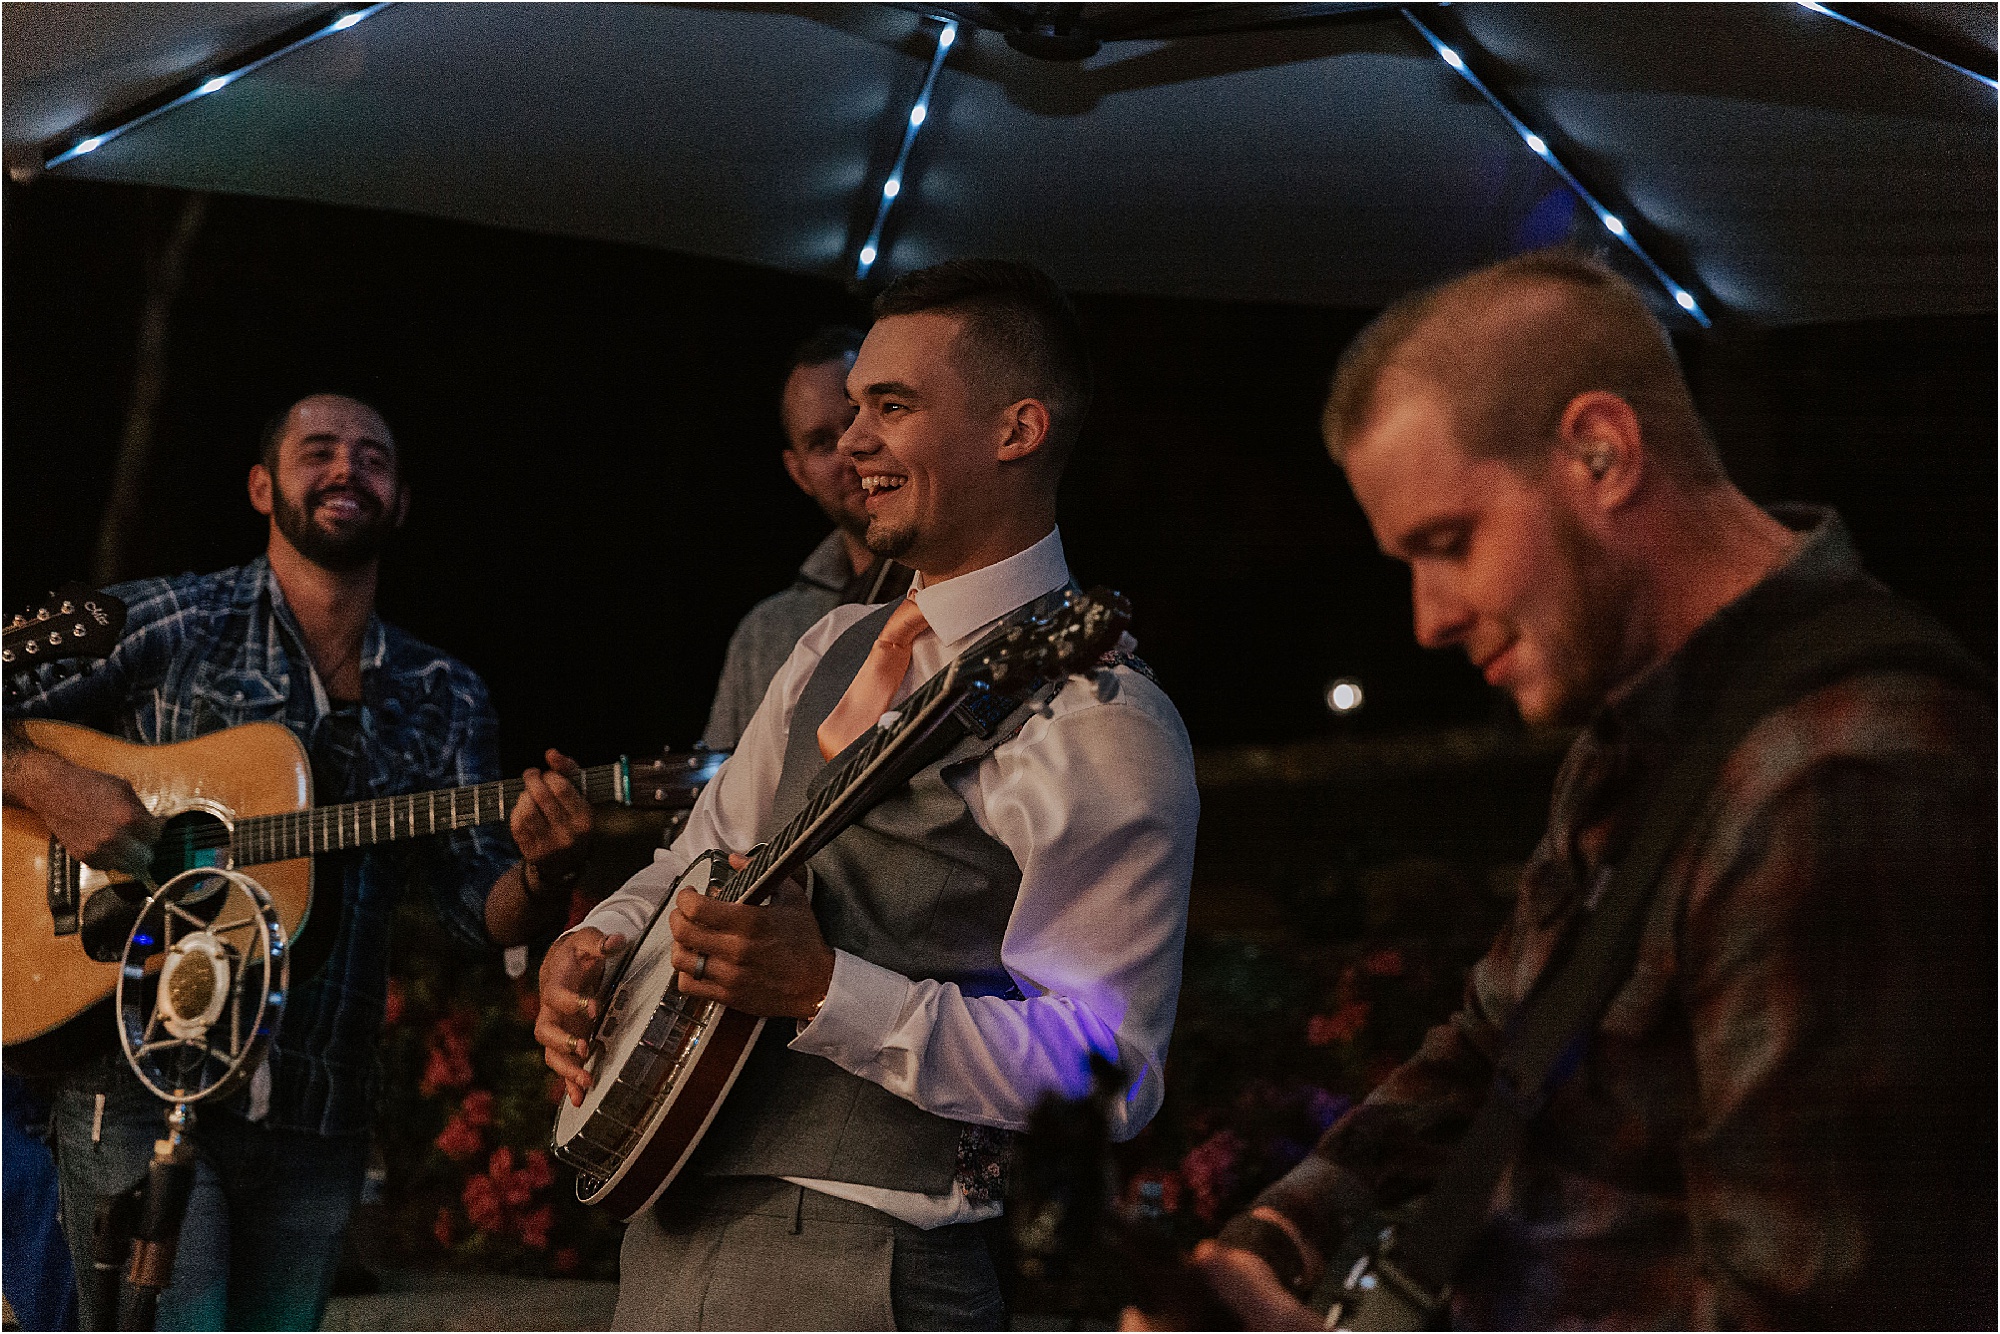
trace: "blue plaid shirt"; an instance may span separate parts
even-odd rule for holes
[[[168,744],[252,721],[281,721],[302,740],[313,765],[316,803],[324,804],[492,781],[498,777],[497,721],[482,681],[463,664],[371,616],[362,647],[362,701],[340,707],[329,697],[267,559],[211,574],[136,581],[109,589],[129,608],[125,631],[111,656],[79,677],[48,680],[7,707],[7,717],[50,717],[85,724],[138,743]],[[425,884],[446,927],[468,944],[485,945],[483,907],[486,889],[517,855],[505,826],[498,824],[361,851],[322,855],[316,864],[314,915],[338,910],[340,925],[324,965],[310,978],[296,977],[271,1056],[270,1126],[333,1135],[367,1130],[377,1079],[375,1053],[385,1002],[391,915],[407,883]]]

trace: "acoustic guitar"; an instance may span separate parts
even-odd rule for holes
[[[525,787],[521,778],[319,807],[313,806],[311,770],[303,746],[289,728],[274,722],[245,724],[182,742],[153,746],[132,743],[72,724],[35,720],[19,724],[29,741],[76,764],[126,779],[148,810],[165,821],[148,873],[155,885],[198,865],[249,868],[273,899],[289,939],[296,941],[310,914],[314,854],[358,848],[504,821]],[[68,855],[35,813],[11,806],[0,809],[0,1040],[9,1046],[49,1033],[113,993],[129,910],[143,892],[128,876],[84,865]],[[582,770],[581,790],[591,802],[672,808],[688,806],[727,757],[724,752],[693,752],[634,763],[627,758]],[[118,925],[92,932],[97,920]]]

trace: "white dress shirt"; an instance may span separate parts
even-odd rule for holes
[[[1116,697],[1103,703],[1089,684],[1071,681],[1041,716],[952,782],[979,828],[1008,847],[1022,871],[1019,892],[1000,945],[1001,960],[1025,999],[963,995],[955,984],[906,977],[839,949],[827,998],[813,1022],[801,1025],[791,1049],[821,1056],[938,1116],[1019,1131],[1044,1093],[1086,1093],[1092,1051],[1120,1062],[1133,1081],[1112,1112],[1112,1133],[1121,1140],[1136,1134],[1156,1112],[1163,1095],[1162,1070],[1179,988],[1198,805],[1189,740],[1175,707],[1151,681],[1121,666]],[[750,850],[767,821],[784,762],[793,707],[826,650],[872,607],[837,607],[804,635],[772,683],[731,758],[701,795],[680,838],[588,916],[583,924],[635,940],[674,880],[700,853],[713,848]],[[994,565],[932,585],[919,577],[911,590],[930,627],[915,640],[898,701],[934,675],[1000,617],[1069,580],[1058,532]],[[938,1197],[827,1180],[796,1183],[869,1205],[922,1228],[981,1219],[999,1213],[998,1202],[974,1204],[958,1186]]]

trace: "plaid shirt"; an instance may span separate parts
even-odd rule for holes
[[[211,574],[136,581],[108,590],[128,605],[126,628],[113,654],[84,675],[40,686],[8,707],[8,717],[52,717],[85,724],[138,743],[168,744],[251,721],[281,721],[301,739],[313,766],[315,802],[325,804],[490,781],[498,777],[497,723],[482,680],[462,664],[371,615],[362,646],[362,702],[339,707],[329,697],[267,559]],[[376,1082],[375,1053],[385,1001],[391,914],[407,882],[425,883],[448,929],[468,943],[487,945],[483,922],[484,891],[517,854],[503,824],[359,851],[321,855],[316,865],[314,915],[337,911],[340,922],[326,961],[311,978],[295,978],[271,1056],[270,1126],[332,1135],[367,1129]]]
[[[1990,1326],[1994,1313],[1994,783],[1992,698],[1924,675],[1882,672],[1840,680],[1764,718],[1731,754],[1702,816],[1685,831],[1656,893],[1633,976],[1608,1006],[1580,1067],[1539,1119],[1493,1202],[1488,1227],[1458,1282],[1453,1324],[1466,1327]],[[1722,678],[1786,605],[1867,579],[1837,517],[1796,511],[1778,516],[1812,532],[1793,559],[1702,627],[1678,652],[1608,704],[1577,739],[1558,780],[1549,826],[1524,875],[1512,919],[1469,975],[1462,1009],[1325,1137],[1308,1166],[1262,1197],[1332,1251],[1345,1207],[1397,1204],[1426,1190],[1487,1093],[1504,1026],[1636,832],[1638,786],[1676,753],[1695,686]]]

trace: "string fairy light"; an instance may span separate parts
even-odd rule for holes
[[[1607,232],[1629,250],[1660,284],[1677,307],[1706,329],[1713,324],[1690,289],[1670,276],[1639,243],[1628,224],[1595,196],[1557,156],[1544,136],[1539,135],[1496,93],[1472,71],[1462,54],[1443,41],[1408,8],[1401,8],[1400,13],[1432,47],[1443,62],[1474,89],[1502,116],[1531,152],[1554,170],[1594,215]]]
[[[231,58],[224,66],[196,72],[163,93],[99,119],[80,133],[64,136],[63,142],[44,149],[43,168],[49,170],[94,152],[111,141],[174,110],[221,91],[262,66],[335,33],[344,32],[388,7],[388,0],[378,3],[323,12]]]
[[[865,280],[878,258],[885,228],[892,206],[902,192],[904,174],[917,134],[929,117],[929,104],[938,75],[957,37],[958,23],[954,20],[944,20],[939,29],[936,44],[922,87],[906,118],[900,148],[888,175],[880,188],[874,220],[867,238],[857,254],[854,275],[856,281]]]

